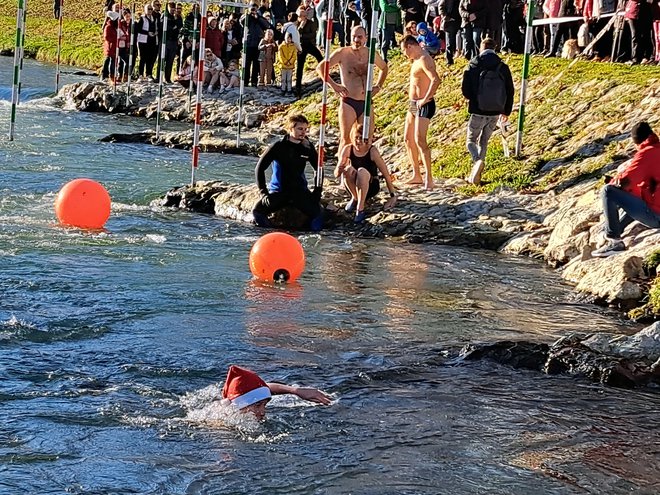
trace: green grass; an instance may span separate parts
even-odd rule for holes
[[[90,22],[75,20],[65,20],[63,27],[63,38],[61,54],[61,59],[63,64],[92,69],[98,68],[103,62],[102,48],[103,44],[100,25]],[[46,61],[55,61],[57,53],[58,25],[54,19],[49,19],[29,17],[27,23],[25,45],[25,52],[27,56]],[[10,17],[0,17],[0,49],[13,49],[15,45],[15,19]]]

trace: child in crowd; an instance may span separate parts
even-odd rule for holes
[[[220,81],[221,91],[224,91],[224,88],[227,82],[226,78],[223,73],[224,67],[220,59],[215,55],[211,49],[207,48],[205,49],[204,68],[204,84],[208,84],[205,91],[208,94],[212,94],[214,90],[215,85]],[[223,80],[220,80],[221,74],[223,76]]]
[[[178,72],[177,82],[182,86],[187,89],[188,89],[191,83],[192,75],[192,55],[189,55],[184,61]]]
[[[272,76],[274,71],[273,69],[278,47],[274,39],[274,33],[272,29],[267,29],[264,34],[264,38],[259,42],[259,49],[260,73],[258,83],[260,85],[270,85],[273,83]]]
[[[267,383],[255,373],[247,369],[232,365],[229,369],[222,392],[223,403],[234,406],[242,412],[254,414],[257,420],[262,421],[266,419],[266,406],[273,395],[291,394],[308,401],[328,406],[331,402],[331,398],[326,394],[318,389],[307,387],[295,387],[278,383]]]
[[[428,27],[426,23],[422,22],[417,24],[417,31],[418,35],[416,39],[421,47],[428,53],[433,57],[439,53],[440,49],[440,42],[438,38]]]
[[[404,32],[404,36],[406,35],[410,35],[415,37],[415,39],[418,35],[417,27],[417,23],[414,21],[409,21],[405,26]]]
[[[298,51],[293,41],[292,33],[286,33],[284,43],[280,45],[278,53],[278,58],[281,68],[281,84],[282,94],[285,95],[288,93],[293,94],[292,85],[292,78],[296,63]]]
[[[238,62],[235,60],[231,60],[228,65],[227,69],[225,70],[225,74],[227,81],[226,89],[236,88],[240,87],[240,74],[238,68]]]

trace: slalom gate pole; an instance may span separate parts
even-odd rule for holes
[[[60,72],[61,57],[61,53],[63,34],[63,0],[58,0],[59,4],[58,13],[58,42],[56,60],[56,75],[55,79],[56,89],[56,95],[59,91],[60,81],[61,70]]]
[[[201,126],[202,89],[204,78],[204,63],[205,41],[207,22],[206,14],[201,16],[201,25],[199,47],[198,73],[196,93],[195,120],[193,138],[192,158],[191,181],[191,186],[194,186],[196,182],[196,172],[198,167],[199,157],[199,142]],[[205,13],[207,9],[207,0],[201,0],[201,11]],[[190,86],[192,87],[192,73]]]
[[[247,45],[248,27],[250,12],[249,7],[247,7],[245,11],[245,19],[242,44],[243,53],[242,54],[242,60],[240,76],[239,102],[237,116],[237,133],[236,142],[237,148],[240,144],[241,122],[243,117],[242,115],[244,95],[247,55],[247,50],[246,43]]]
[[[530,56],[532,47],[534,12],[534,6],[535,2],[529,2],[527,16],[527,25],[525,37],[525,48],[523,61],[522,78],[520,93],[520,104],[518,118],[515,151],[515,156],[519,158],[521,154],[525,115],[525,110],[530,62]]]
[[[375,69],[375,62],[376,48],[378,32],[379,4],[378,0],[373,0],[372,5],[372,16],[370,28],[369,55],[368,69],[366,82],[365,107],[363,122],[363,138],[366,142],[369,138],[371,134],[371,121],[373,90],[373,85]]]
[[[26,23],[27,15],[28,1],[24,0],[23,20],[22,24],[23,28],[21,36],[21,45],[20,68],[18,76],[18,104],[20,104],[20,99],[22,84],[22,79],[21,79],[24,61],[24,53],[26,30]]]
[[[119,5],[119,17],[117,20],[117,25],[115,33],[116,38],[115,43],[116,43],[114,61],[114,66],[113,89],[113,95],[116,95],[117,87],[117,78],[119,74],[119,67],[118,69],[119,61],[119,37],[120,27],[121,13],[123,8],[122,4],[122,0],[120,0]]]
[[[157,107],[156,130],[156,139],[160,139],[161,116],[163,88],[165,71],[165,58],[167,38],[167,31],[169,14],[167,10],[167,4],[165,11],[163,14],[163,30],[161,40],[160,68],[159,75],[158,100]]]
[[[329,85],[327,81],[329,77],[329,61],[333,35],[333,24],[332,20],[334,13],[334,0],[329,0],[327,12],[326,31],[324,62],[324,73],[322,91],[322,98],[321,119],[319,131],[319,142],[318,165],[316,177],[316,187],[322,190],[324,178],[325,144],[325,138],[327,122],[327,109],[328,89]]]
[[[16,24],[15,50],[14,53],[14,69],[12,90],[11,111],[9,133],[9,140],[13,142],[17,110],[19,102],[20,82],[20,73],[22,66],[22,47],[25,18],[24,14],[25,10],[25,4],[24,0],[18,0],[18,4]]]
[[[127,85],[126,106],[128,107],[130,103],[131,86],[131,82],[134,62],[134,28],[135,20],[134,18],[135,14],[136,2],[133,2],[132,6],[131,15],[131,20],[129,28],[129,56],[127,74],[128,72]]]
[[[188,113],[191,109],[192,94],[193,88],[193,84],[192,84],[196,68],[194,55],[195,55],[197,47],[196,37],[198,28],[198,22],[197,17],[194,13],[194,4],[193,7],[193,12],[194,18],[192,38],[191,64],[190,68],[191,72],[190,84],[188,90]],[[203,59],[200,60],[203,66]],[[201,41],[201,35],[200,37],[200,43]]]

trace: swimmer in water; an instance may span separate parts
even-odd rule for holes
[[[252,371],[233,365],[229,369],[222,392],[223,402],[227,401],[236,407],[243,413],[252,413],[260,422],[266,419],[266,406],[273,395],[291,394],[308,401],[326,405],[331,404],[331,398],[323,392],[317,389],[309,387],[295,387],[278,383],[267,383]]]

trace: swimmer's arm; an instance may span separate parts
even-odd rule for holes
[[[345,87],[334,82],[328,70],[328,76],[325,80],[325,73],[326,61],[322,60],[317,66],[316,70],[318,74],[322,81],[326,81],[331,88],[342,96],[347,96],[348,92]],[[329,68],[330,69],[337,65],[341,63],[342,53],[344,53],[340,50],[335,50],[330,56],[327,63]]]
[[[388,74],[388,65],[376,51],[375,64],[380,70],[378,79],[374,87],[374,95],[382,89],[383,85]]]
[[[338,163],[334,171],[334,176],[337,178],[341,176],[345,170],[348,164],[349,158],[350,145],[344,145],[339,155]]]
[[[429,102],[433,97],[440,83],[440,79],[437,73],[435,68],[435,64],[433,60],[430,56],[422,57],[422,68],[429,78],[431,83],[428,90],[426,94],[422,100],[418,102],[418,108]]]
[[[275,150],[277,143],[273,143],[267,150],[260,158],[255,168],[255,172],[256,182],[259,189],[262,194],[268,194],[268,190],[266,184],[265,172],[275,159]]]
[[[301,399],[325,405],[329,405],[331,402],[331,398],[323,392],[317,389],[310,387],[293,387],[288,385],[271,382],[267,383],[272,395],[279,395],[290,394],[295,395]]]

